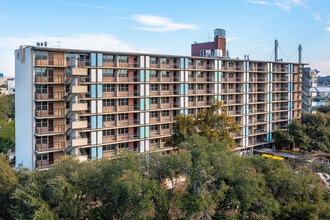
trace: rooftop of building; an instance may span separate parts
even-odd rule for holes
[[[191,56],[179,55],[159,54],[146,53],[132,52],[123,52],[113,51],[93,50],[76,49],[62,48],[41,47],[38,47],[30,45],[24,45],[24,47],[29,47],[33,50],[46,51],[60,52],[77,53],[101,53],[106,54],[127,55],[132,55],[132,56],[136,55],[155,56],[159,56],[173,58],[179,58],[177,57],[188,58],[198,59],[209,60],[217,60],[222,59],[220,60],[237,61],[253,62],[268,63],[289,64],[293,64],[308,65],[308,63],[288,62],[279,61],[277,62],[273,61],[259,60],[244,59],[234,58],[213,58],[209,57]]]

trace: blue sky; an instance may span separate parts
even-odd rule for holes
[[[227,44],[231,57],[238,57],[243,58],[245,54],[249,55],[250,59],[269,60],[272,54],[275,37],[279,40],[280,56],[284,60],[297,61],[297,47],[300,42],[303,48],[303,62],[311,63],[312,67],[321,71],[320,75],[330,75],[330,0],[195,0],[169,0],[165,1],[147,0],[127,0],[123,1],[87,0],[0,0],[0,71],[8,75],[14,75],[14,51],[20,44],[33,45],[38,41],[48,41],[49,47],[57,47],[57,42],[61,42],[60,47],[70,48],[144,52],[181,55],[190,55],[191,43],[208,41],[208,34],[212,40],[214,28],[224,28],[228,39]]]

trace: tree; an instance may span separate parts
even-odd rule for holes
[[[185,115],[179,114],[176,118],[176,120],[174,124],[173,125],[173,131],[172,129],[173,134],[167,141],[167,146],[177,146],[181,143],[185,143],[187,138],[193,134],[196,133],[195,122],[194,117],[191,115]]]
[[[326,105],[322,106],[321,106],[316,109],[316,110],[325,114],[329,113],[330,111],[330,105],[324,106]]]
[[[18,178],[15,171],[11,168],[9,164],[9,160],[6,157],[6,155],[0,153],[0,208],[1,206],[0,213],[0,217],[4,218],[5,219],[9,218],[9,210],[11,202],[11,197],[10,199],[11,194],[16,188],[19,184]]]
[[[0,96],[0,120],[8,121],[9,119],[14,120],[15,120],[15,96],[13,95],[6,95],[4,96]]]
[[[230,148],[234,148],[236,144],[235,143],[230,134],[231,132],[235,134],[239,132],[239,127],[237,122],[232,118],[225,113],[225,107],[221,101],[214,99],[210,107],[206,111],[202,111],[198,113],[196,122],[198,130],[199,130],[199,134],[208,138],[210,142],[216,141],[227,140],[231,140]]]
[[[15,146],[15,122],[13,121],[8,122],[1,120],[0,121],[0,153],[7,153],[9,150],[14,148]]]
[[[171,137],[167,140],[167,146],[179,146],[180,143],[184,143],[181,146],[185,147],[185,143],[188,137],[192,136],[195,132],[207,138],[211,142],[215,141],[219,141],[226,140],[229,144],[229,148],[232,149],[236,146],[235,142],[231,136],[231,132],[234,134],[239,132],[239,127],[237,122],[232,118],[225,113],[225,107],[221,101],[214,99],[210,107],[207,109],[198,113],[196,117],[194,117],[191,115],[179,115],[176,121],[173,126],[173,133]]]
[[[293,120],[288,127],[288,134],[293,137],[294,147],[297,147],[304,150],[308,150],[310,142],[310,138],[308,136],[305,132],[306,128],[306,125],[304,125],[298,120]]]
[[[294,140],[287,131],[280,130],[276,130],[273,134],[274,142],[276,149],[280,150],[283,149],[290,149],[290,148],[294,142]]]

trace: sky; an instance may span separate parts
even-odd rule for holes
[[[0,73],[14,77],[14,50],[21,45],[33,45],[37,42],[47,41],[49,47],[119,51],[179,55],[189,55],[192,42],[206,42],[213,39],[213,32],[215,28],[226,29],[227,47],[232,58],[243,58],[246,54],[253,60],[273,60],[274,39],[279,39],[279,57],[286,61],[298,62],[298,45],[302,43],[303,53],[303,62],[320,71],[319,75],[330,75],[330,0],[202,0],[161,0],[128,0],[122,1],[104,0],[0,0]]]

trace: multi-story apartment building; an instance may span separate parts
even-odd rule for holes
[[[279,129],[285,129],[290,121],[301,116],[301,98],[302,64],[264,61],[165,55],[66,49],[26,46],[22,46],[15,51],[16,81],[16,163],[32,169],[46,169],[66,155],[77,155],[81,160],[96,159],[104,157],[115,157],[129,151],[142,153],[154,151],[166,151],[172,149],[163,147],[166,138],[170,136],[173,122],[177,114],[195,114],[208,107],[213,99],[220,99],[226,105],[228,114],[236,119],[241,124],[241,131],[239,135],[234,136],[237,146],[236,151],[245,152],[259,146],[272,144],[272,131]]]
[[[317,72],[309,67],[305,67],[304,69],[303,67],[303,73],[302,92],[302,108],[303,112],[307,113],[311,113],[312,111],[312,109],[311,109],[313,105],[311,97],[316,96],[312,94],[314,89],[317,85]]]

